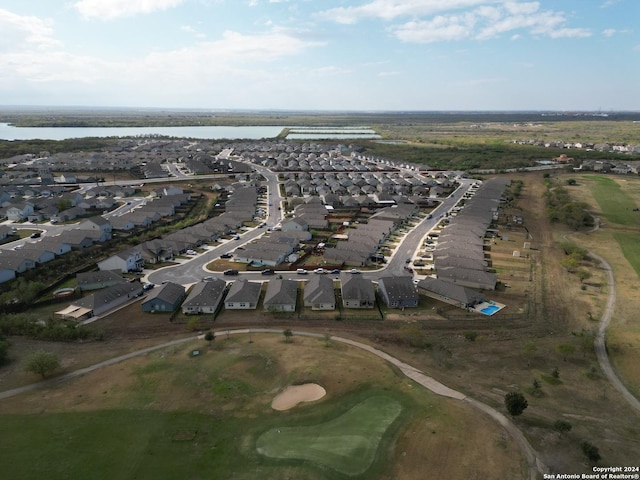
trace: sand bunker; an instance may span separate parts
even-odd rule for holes
[[[274,398],[271,405],[273,409],[281,411],[290,409],[302,402],[307,402],[319,400],[326,395],[325,389],[319,385],[312,383],[308,384],[289,386]]]

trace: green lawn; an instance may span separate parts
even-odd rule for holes
[[[640,250],[638,242],[638,234],[630,232],[620,232],[614,233],[614,237],[620,246],[625,257],[640,278]]]
[[[397,400],[384,396],[372,396],[362,401],[340,416],[321,424],[272,428],[258,438],[256,446],[259,453],[272,458],[306,460],[332,469],[349,476],[359,475],[367,471],[374,462],[379,445],[388,428],[402,412],[402,406]]]
[[[584,177],[592,180],[591,189],[593,195],[598,203],[603,214],[608,221],[622,225],[629,226],[640,226],[640,213],[632,209],[637,207],[633,201],[612,178],[591,175]]]

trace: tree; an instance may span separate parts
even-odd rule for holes
[[[26,359],[24,369],[28,372],[38,374],[45,378],[60,367],[60,361],[58,356],[54,353],[42,351],[37,351],[31,355]]]
[[[562,435],[562,434],[567,433],[572,429],[572,425],[568,422],[563,420],[558,420],[554,422],[553,426],[554,430],[555,430]]]
[[[210,348],[211,345],[211,343],[215,338],[215,337],[214,333],[210,330],[208,331],[207,331],[204,337],[204,338],[208,343]]]
[[[520,415],[528,406],[528,402],[522,393],[516,392],[510,392],[505,395],[504,400],[505,405],[507,410],[509,414],[513,417]]]
[[[287,329],[283,331],[283,334],[285,338],[285,342],[288,343],[292,342],[291,341],[291,337],[293,336],[293,331],[292,333],[291,329]]]
[[[581,445],[582,450],[585,455],[590,462],[597,463],[601,458],[598,448],[592,444],[584,440]]]

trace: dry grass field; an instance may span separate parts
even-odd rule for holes
[[[75,414],[107,414],[124,410],[166,413],[190,412],[205,417],[197,429],[210,432],[199,441],[209,444],[238,422],[245,427],[241,430],[228,432],[230,444],[216,454],[191,455],[191,461],[220,475],[233,473],[240,478],[251,478],[258,473],[265,478],[347,478],[341,475],[310,466],[270,461],[257,457],[254,444],[261,432],[279,425],[305,425],[305,418],[335,419],[342,410],[341,403],[374,395],[391,395],[400,400],[406,413],[399,429],[395,429],[378,455],[374,470],[353,478],[387,478],[422,479],[427,471],[432,478],[461,478],[482,479],[521,478],[527,470],[518,449],[493,421],[463,403],[435,396],[410,381],[376,357],[339,343],[294,336],[292,343],[284,343],[281,335],[253,335],[251,344],[246,336],[220,338],[209,348],[203,340],[163,350],[100,370],[58,386],[3,400],[0,404],[0,416],[7,415],[28,425],[33,413],[48,418],[63,413],[71,424]],[[274,412],[270,406],[272,398],[287,385],[316,382],[326,388],[327,396],[320,401],[283,412]],[[114,442],[128,444],[126,439],[103,438],[103,447],[112,452]],[[159,447],[151,443],[140,450],[141,462]],[[195,359],[188,354],[196,347],[202,353]],[[61,457],[58,463],[74,463]],[[51,478],[58,478],[55,466]],[[227,463],[236,464],[231,471]],[[182,471],[191,472],[186,465]],[[6,430],[0,437],[11,433]]]

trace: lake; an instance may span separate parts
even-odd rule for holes
[[[252,140],[277,137],[285,127],[279,126],[199,126],[177,127],[17,127],[4,123],[0,123],[0,140],[32,140],[36,139],[51,140],[62,140],[74,138],[101,137],[131,137],[151,135],[157,135],[184,138],[209,139],[252,139]]]
[[[274,138],[281,134],[285,127],[289,129],[287,139],[299,140],[312,139],[355,139],[360,138],[379,139],[380,135],[368,127],[296,127],[274,126],[195,126],[173,127],[17,127],[4,123],[0,123],[0,140],[62,140],[76,138],[103,137],[134,137],[156,135],[179,138],[212,139],[246,139],[253,140]]]

